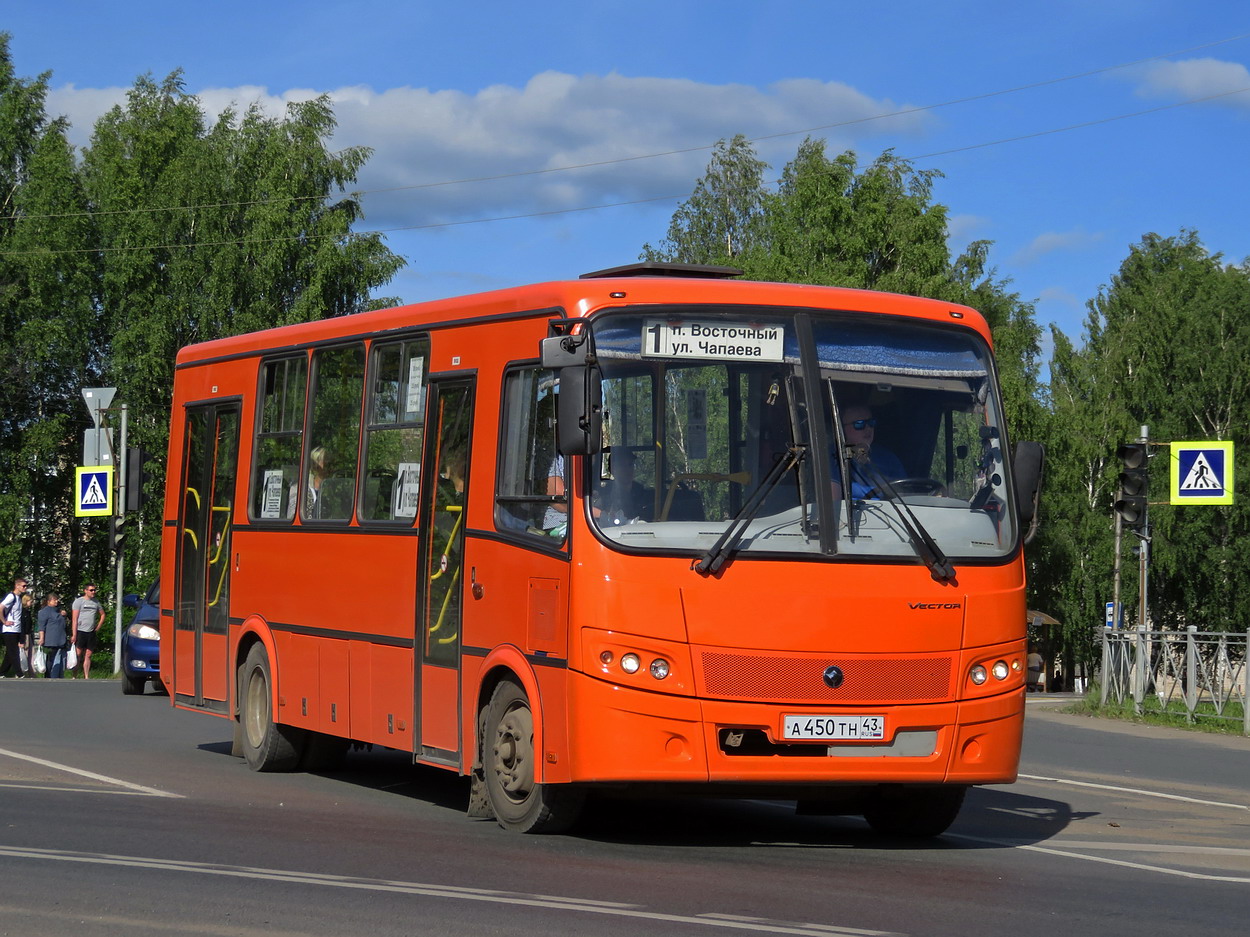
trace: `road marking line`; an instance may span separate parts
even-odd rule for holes
[[[84,777],[104,783],[125,788],[131,791],[151,796],[182,799],[182,795],[167,792],[81,769],[5,749],[0,749],[0,754],[46,767]]]
[[[1167,799],[1208,806],[1222,807],[1241,810],[1250,810],[1250,806],[1230,803],[1213,801],[1165,793],[1076,780],[1023,774],[1019,774],[1018,778],[1026,780],[1049,782],[1137,795]]]
[[[1130,851],[1172,853],[1183,854],[1246,857],[1250,856],[1250,848],[1204,846],[1180,844],[1146,843],[1115,843],[1061,839],[1056,842],[1066,848],[1111,851]],[[1035,841],[1020,841],[1021,845],[1031,844]]]
[[[92,788],[72,787],[51,782],[46,784],[41,784],[6,782],[0,782],[0,789],[33,790],[43,792],[72,793],[94,794],[108,796],[124,796],[149,797],[154,795],[144,791],[118,790],[104,790],[98,787]],[[182,796],[176,795],[162,794],[159,796]]]
[[[1225,876],[1157,866],[1100,856],[1092,856],[1055,848],[1024,844],[1016,842],[949,833],[943,834],[950,838],[1003,847],[1015,848],[1057,856],[1169,875],[1198,880],[1244,884],[1250,884],[1250,877],[1240,876]]]
[[[583,899],[411,882],[393,881],[259,868],[45,849],[0,846],[0,856],[125,867],[335,887],[571,911],[678,924],[695,924],[722,929],[791,935],[798,937],[905,937],[894,932],[876,931],[829,925],[795,923],[758,918],[736,919],[711,913],[703,915],[684,915],[645,911],[636,906]]]

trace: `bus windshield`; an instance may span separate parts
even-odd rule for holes
[[[952,560],[991,560],[1014,552],[1017,533],[1009,496],[1002,409],[987,346],[973,329],[859,314],[775,307],[651,306],[600,315],[591,325],[603,386],[604,430],[602,453],[588,460],[591,521],[603,538],[622,549],[709,553],[730,546],[734,555],[805,554],[929,561],[933,552]]]

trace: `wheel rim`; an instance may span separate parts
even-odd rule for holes
[[[268,703],[267,682],[261,668],[254,668],[248,675],[245,703],[245,728],[248,743],[254,748],[261,746],[266,728]]]
[[[501,718],[496,730],[493,748],[493,770],[502,792],[514,803],[523,803],[532,793],[534,784],[533,737],[533,724],[532,715],[528,706],[522,703],[515,703]]]

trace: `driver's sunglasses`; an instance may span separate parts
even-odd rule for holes
[[[844,424],[845,427],[849,427],[861,432],[866,428],[875,428],[878,421],[874,418],[858,419]]]

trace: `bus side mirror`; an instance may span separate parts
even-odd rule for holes
[[[559,372],[559,392],[557,396],[557,447],[563,455],[593,455],[601,450],[603,408],[601,384],[598,369],[582,365],[561,368]]]
[[[587,363],[589,348],[586,332],[575,335],[559,335],[546,338],[540,342],[541,367],[554,370],[560,370]]]
[[[1019,521],[1026,529],[1024,541],[1026,544],[1032,541],[1038,529],[1040,492],[1042,484],[1045,456],[1044,447],[1038,442],[1021,441],[1016,444],[1012,468],[1017,500]]]

